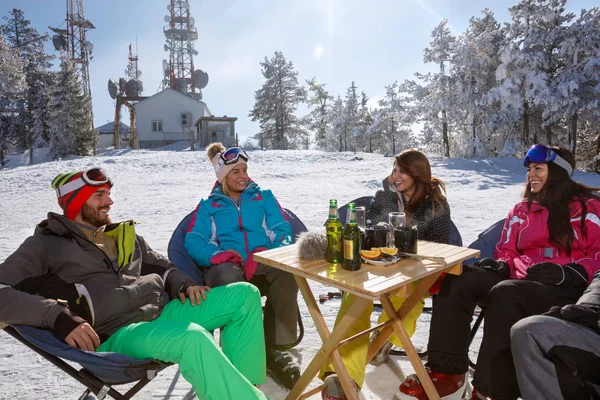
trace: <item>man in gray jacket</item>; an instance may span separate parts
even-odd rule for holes
[[[100,168],[58,175],[52,183],[64,215],[52,213],[36,227],[34,234],[0,265],[0,320],[9,324],[22,324],[50,329],[59,338],[73,347],[88,351],[106,351],[117,352],[136,358],[150,358],[179,364],[181,373],[192,385],[200,398],[217,399],[263,399],[267,398],[253,385],[264,383],[266,374],[264,338],[260,297],[258,290],[252,284],[242,283],[211,289],[198,285],[160,254],[153,251],[142,237],[136,235],[133,221],[111,224],[109,212],[113,202],[110,196],[112,182]],[[221,327],[222,352],[209,332]],[[165,291],[172,300],[163,299]]]
[[[555,306],[543,315],[525,318],[514,325],[511,330],[511,348],[516,369],[519,386],[523,399],[527,400],[600,399],[600,273],[596,273],[595,277],[577,303],[564,306]]]

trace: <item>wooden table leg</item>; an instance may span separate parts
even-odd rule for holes
[[[406,300],[400,308],[397,313],[401,321],[405,319],[406,317],[419,301],[427,294],[429,289],[441,274],[441,272],[428,276],[421,281]],[[375,340],[370,344],[367,356],[367,363],[371,361],[384,344],[390,338],[393,333],[393,327],[390,324],[380,331],[380,334],[376,336]],[[391,319],[391,314],[387,316]]]
[[[350,377],[337,350],[338,345],[345,337],[348,331],[357,319],[363,312],[371,300],[355,296],[348,310],[342,317],[337,325],[331,333],[322,315],[306,279],[302,277],[295,275],[296,281],[306,303],[317,330],[323,342],[322,346],[308,366],[286,398],[286,400],[293,400],[298,399],[309,384],[329,358],[331,357],[337,375],[348,399],[354,400],[358,400],[354,390],[354,386]]]
[[[429,399],[430,400],[439,400],[440,397],[422,362],[403,325],[400,316],[396,311],[390,299],[387,295],[381,295],[380,300],[386,313],[392,322],[391,326],[398,337],[426,393]]]

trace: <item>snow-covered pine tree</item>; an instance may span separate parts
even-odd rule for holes
[[[15,144],[17,135],[16,128],[20,125],[19,100],[23,97],[26,85],[25,77],[22,71],[23,67],[18,49],[11,49],[0,34],[0,137],[0,170],[4,165],[4,156],[6,151]]]
[[[424,51],[424,55],[423,59],[425,63],[434,63],[439,66],[439,73],[416,74],[417,77],[423,80],[427,87],[427,93],[422,100],[427,102],[427,114],[422,116],[424,124],[424,132],[427,136],[431,136],[432,143],[437,142],[434,138],[441,130],[442,148],[442,152],[446,157],[450,157],[449,124],[450,126],[449,115],[451,104],[449,98],[452,92],[450,77],[446,73],[447,63],[451,61],[453,57],[452,53],[455,39],[450,33],[448,26],[448,22],[445,18],[432,32],[432,40],[429,45]]]
[[[489,91],[496,86],[496,77],[495,73],[500,63],[499,51],[504,35],[500,26],[489,9],[483,9],[481,17],[471,17],[467,30],[457,38],[450,73],[455,84],[455,92],[453,108],[455,114],[457,132],[454,136],[452,150],[455,155],[471,157],[485,157],[489,152],[487,145],[494,149],[497,141],[493,136],[494,131],[490,130],[487,122],[498,110],[498,103],[484,104]],[[503,136],[499,145],[505,140]]]
[[[380,140],[378,144],[375,140],[379,152],[386,154],[396,155],[401,149],[409,148],[413,142],[411,135],[410,127],[414,120],[411,107],[408,102],[408,98],[405,93],[401,91],[397,81],[385,87],[385,93],[383,98],[378,101],[378,109],[374,116],[375,121],[378,126]]]
[[[344,129],[346,125],[345,118],[346,118],[344,102],[339,95],[338,95],[333,104],[330,116],[330,129],[327,141],[327,145],[328,149],[340,151],[338,152],[344,151]]]
[[[44,48],[44,44],[49,38],[47,34],[41,35],[31,24],[29,20],[25,19],[23,11],[16,9],[12,9],[9,17],[2,18],[7,22],[1,28],[6,41],[10,47],[19,49],[27,86],[18,111],[21,117],[18,132],[18,144],[20,149],[30,149],[30,164],[33,164],[33,145],[39,143],[48,134],[45,121],[37,118],[44,118],[47,112],[48,100],[46,89],[49,70],[53,56],[46,54]]]
[[[261,88],[255,92],[255,104],[249,115],[253,121],[259,121],[261,133],[256,136],[257,141],[261,138],[266,147],[277,149],[284,149],[293,148],[299,143],[301,144],[305,133],[295,113],[299,103],[304,102],[306,98],[306,90],[299,85],[297,77],[298,73],[294,70],[292,62],[288,62],[281,51],[276,51],[271,59],[266,58],[260,64],[262,68],[262,73],[266,81]]]
[[[344,103],[344,113],[343,140],[343,151],[356,151],[356,142],[355,137],[357,133],[359,103],[358,102],[358,95],[357,91],[358,87],[356,86],[355,81],[352,81],[350,86],[348,87]]]
[[[63,57],[60,67],[60,71],[56,73],[55,84],[52,89],[49,113],[50,143],[51,153],[54,158],[59,158],[69,154],[75,154],[85,156],[89,154],[93,140],[91,105],[90,97],[82,93],[82,86],[71,60]]]
[[[567,121],[568,143],[571,152],[576,153],[578,141],[583,143],[593,141],[594,147],[598,133],[597,124],[600,118],[599,90],[600,86],[600,9],[593,8],[589,10],[582,10],[580,15],[573,23],[563,27],[558,38],[559,56],[562,62],[561,67],[556,73],[552,82],[551,93],[546,98],[543,118],[548,125],[560,123]],[[596,128],[584,129],[595,124]],[[583,130],[578,129],[582,125]]]
[[[513,131],[515,126],[521,129],[522,135],[509,135],[501,154],[509,155],[519,153],[530,144],[542,141],[550,144],[560,142],[556,136],[555,127],[543,112],[549,102],[555,76],[562,68],[563,61],[559,55],[559,46],[564,34],[564,25],[574,18],[572,13],[565,13],[566,0],[535,1],[531,0],[522,0],[510,9],[511,23],[505,25],[506,39],[501,50],[501,58],[502,62],[497,71],[497,77],[501,82],[499,86],[490,92],[490,98],[500,101],[501,109],[494,120],[495,127]],[[545,132],[545,140],[542,140],[541,132]]]
[[[327,149],[326,138],[327,133],[330,128],[330,120],[329,115],[333,98],[325,88],[326,84],[321,84],[317,82],[315,76],[311,79],[306,81],[308,88],[309,96],[307,100],[308,106],[312,110],[304,119],[306,125],[310,131],[314,133],[314,139],[317,149]]]
[[[369,127],[373,124],[373,118],[369,109],[368,104],[369,99],[365,92],[362,90],[360,101],[358,115],[358,129],[360,133],[357,137],[357,150],[369,152],[373,152],[371,138],[368,132]]]

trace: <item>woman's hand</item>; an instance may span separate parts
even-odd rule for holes
[[[582,265],[574,263],[566,264],[562,266],[558,264],[549,262],[544,262],[542,263],[534,264],[527,269],[525,279],[540,282],[548,285],[552,285],[575,288],[584,288],[587,286],[589,277],[587,272]]]
[[[189,298],[192,306],[195,306],[196,304],[200,305],[202,301],[206,300],[206,293],[211,291],[210,287],[206,286],[192,285],[193,286],[188,286],[181,289],[179,294],[179,298],[182,303],[186,303],[186,298]]]
[[[228,251],[223,251],[216,254],[211,257],[210,261],[211,265],[216,265],[221,264],[226,262],[230,262],[236,264],[241,267],[242,263],[242,258],[237,251],[233,250],[226,250]]]
[[[483,269],[492,271],[504,278],[508,278],[510,275],[510,266],[505,261],[501,261],[490,258],[483,258],[476,261],[473,266],[479,267]]]
[[[242,257],[240,253],[233,249],[227,249],[226,252],[230,252],[236,254],[241,260],[242,258]]]

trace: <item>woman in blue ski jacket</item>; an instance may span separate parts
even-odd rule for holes
[[[249,157],[245,151],[238,147],[226,149],[221,143],[213,143],[207,149],[207,155],[213,166],[218,180],[207,198],[200,201],[185,236],[185,246],[191,258],[203,269],[205,282],[210,288],[242,281],[247,281],[256,285],[267,298],[265,306],[264,324],[267,353],[267,372],[279,383],[290,390],[300,376],[299,367],[287,349],[296,343],[298,337],[297,328],[298,309],[297,302],[298,287],[292,274],[255,262],[253,253],[292,244],[293,240],[291,227],[284,212],[271,191],[262,189],[249,178],[247,170]]]

